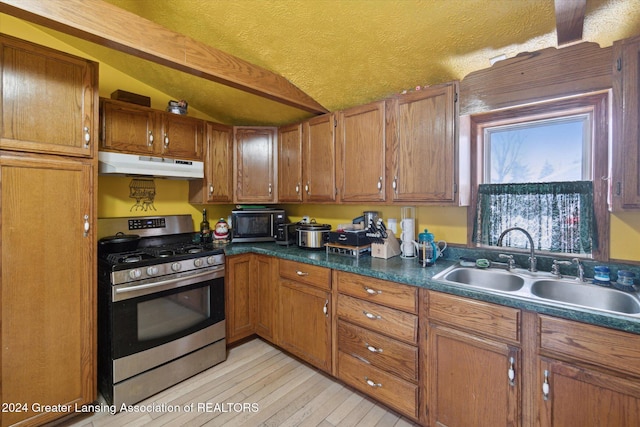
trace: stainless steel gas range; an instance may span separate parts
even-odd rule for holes
[[[225,257],[222,249],[197,242],[190,214],[163,217],[105,218],[97,220],[100,234],[113,235],[119,232],[140,235],[137,250],[121,253],[101,253],[99,257],[98,364],[100,392],[108,403],[117,406],[133,404],[225,360],[226,356],[224,291]]]

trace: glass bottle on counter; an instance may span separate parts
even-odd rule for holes
[[[201,223],[200,224],[200,232],[201,242],[203,243],[207,243],[211,242],[211,233],[210,224],[207,218],[207,213],[206,209],[203,209],[202,214],[203,212],[203,219]]]

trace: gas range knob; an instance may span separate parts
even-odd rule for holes
[[[214,256],[209,256],[207,259],[207,263],[208,265],[212,265],[216,263],[216,257]]]
[[[150,276],[157,275],[159,271],[157,267],[153,266],[152,267],[148,267],[146,271],[148,276]]]
[[[197,267],[202,267],[204,263],[204,260],[201,258],[199,258],[194,260],[194,266]]]
[[[182,267],[181,263],[177,262],[176,262],[171,265],[171,269],[175,272],[176,272],[180,271]]]
[[[139,269],[134,269],[129,271],[129,277],[132,279],[136,279],[140,278],[142,273],[141,272]]]

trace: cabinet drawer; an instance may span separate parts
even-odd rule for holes
[[[417,295],[418,289],[414,287],[360,275],[343,272],[337,272],[337,284],[339,292],[359,298],[402,310],[417,314]]]
[[[295,281],[318,287],[323,289],[330,290],[331,288],[331,270],[327,268],[287,260],[279,259],[279,271],[280,277],[286,278]]]
[[[520,310],[493,304],[436,292],[430,292],[428,313],[431,320],[437,320],[469,330],[475,331],[493,337],[498,337],[518,343],[520,339]]]
[[[371,396],[377,400],[407,416],[413,418],[417,418],[417,408],[418,388],[416,385],[406,381],[357,359],[345,353],[339,352],[338,376],[341,380],[355,388]]]
[[[418,378],[417,370],[418,358],[418,351],[417,347],[409,345],[361,327],[339,320],[338,325],[338,350],[362,359],[379,368],[413,382],[417,382]]]
[[[417,335],[418,317],[415,315],[341,294],[338,297],[338,316],[344,319],[377,332],[408,342],[415,344],[417,341]]]
[[[576,359],[596,364],[602,367],[640,376],[640,335],[625,332],[546,316],[539,315],[540,347],[544,354],[564,355]]]

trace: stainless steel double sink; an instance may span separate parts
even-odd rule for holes
[[[480,289],[535,301],[546,301],[561,305],[577,306],[590,309],[640,318],[640,296],[638,292],[632,293],[595,285],[589,282],[580,282],[573,278],[559,278],[547,272],[530,272],[524,269],[513,269],[509,271],[497,268],[480,269],[473,267],[463,267],[457,264],[432,277],[436,280],[451,283],[465,287]]]

